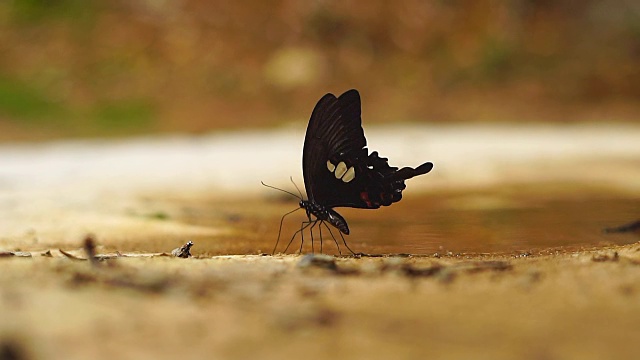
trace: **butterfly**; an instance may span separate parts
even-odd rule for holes
[[[311,115],[305,137],[302,160],[304,183],[308,199],[304,200],[300,195],[299,208],[284,215],[281,220],[280,231],[285,217],[296,210],[304,209],[308,220],[303,222],[300,229],[293,234],[286,251],[298,233],[302,235],[301,250],[304,239],[304,230],[310,227],[313,247],[313,228],[317,225],[320,231],[320,249],[322,253],[322,225],[329,231],[341,254],[340,247],[327,223],[337,230],[345,246],[353,254],[342,234],[348,235],[350,231],[347,222],[334,208],[345,207],[368,209],[376,209],[382,206],[388,206],[402,199],[402,192],[406,187],[404,180],[430,172],[434,165],[430,162],[426,162],[416,168],[406,167],[399,169],[388,164],[388,159],[379,156],[378,151],[368,152],[361,119],[361,102],[359,92],[353,88],[337,97],[330,93],[326,94],[317,103]],[[274,249],[274,254],[280,238],[280,232]]]

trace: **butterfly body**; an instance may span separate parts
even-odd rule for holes
[[[402,199],[402,192],[406,187],[404,181],[413,177],[427,173],[434,167],[430,161],[415,168],[407,167],[399,169],[388,164],[388,159],[379,156],[378,151],[368,152],[361,119],[361,104],[358,90],[349,90],[337,98],[332,94],[327,94],[320,99],[313,110],[306,132],[302,158],[305,187],[308,200],[301,199],[299,206],[305,210],[308,219],[294,235],[291,242],[298,232],[302,233],[310,225],[313,244],[313,227],[319,222],[320,233],[323,225],[331,232],[330,228],[323,223],[327,222],[340,231],[340,235],[350,233],[346,220],[333,209],[337,207],[347,207],[367,209],[376,209],[382,206],[388,206]]]
[[[301,200],[299,204],[300,208],[305,209],[309,221],[312,221],[311,214],[317,219],[321,221],[326,221],[336,228],[342,233],[349,235],[349,229],[346,220],[339,214],[335,210],[326,207],[317,203],[306,200]]]

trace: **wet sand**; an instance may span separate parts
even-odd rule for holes
[[[640,331],[640,250],[638,233],[615,234],[621,245],[596,244],[575,248],[546,247],[535,251],[501,252],[488,251],[431,253],[418,256],[352,257],[306,257],[296,254],[268,256],[276,236],[279,213],[296,204],[259,186],[259,179],[287,187],[288,174],[299,172],[298,130],[246,137],[241,134],[192,139],[188,138],[134,140],[117,143],[58,143],[33,146],[5,146],[0,153],[0,315],[0,358],[283,358],[374,358],[577,359],[634,358]],[[504,197],[504,189],[533,193],[532,198],[614,197],[637,201],[640,193],[637,138],[640,127],[600,127],[546,129],[541,127],[485,131],[480,129],[415,129],[411,135],[427,139],[416,150],[405,147],[395,131],[373,130],[369,145],[393,160],[392,165],[414,165],[425,159],[437,164],[433,174],[409,181],[404,200],[384,211],[419,211],[420,199],[451,194],[449,204],[459,207],[512,207],[514,197]],[[89,262],[81,244],[88,233],[96,239],[98,254],[112,254],[106,260]],[[193,240],[192,258],[184,259],[165,255],[188,240]],[[361,218],[353,214],[355,225],[375,221],[379,213],[372,212]],[[367,234],[364,227],[348,239],[355,249]],[[478,196],[477,189],[500,189],[502,196]],[[262,151],[248,151],[246,144],[255,143]]]

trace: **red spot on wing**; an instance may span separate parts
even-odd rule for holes
[[[368,207],[372,207],[372,204],[370,200],[367,192],[365,191],[363,192],[361,192],[360,195],[361,199],[366,203]]]

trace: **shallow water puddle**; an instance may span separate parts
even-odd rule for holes
[[[489,207],[453,207],[449,205],[420,208],[418,204],[411,204],[412,209],[406,209],[407,217],[389,212],[387,219],[367,222],[361,221],[354,222],[354,233],[371,240],[361,243],[362,252],[428,254],[451,252],[455,253],[534,252],[554,248],[564,248],[587,247],[606,244],[623,244],[640,240],[640,236],[604,234],[603,229],[607,227],[616,226],[639,217],[640,201],[624,199],[593,200],[564,199],[544,202],[516,207],[493,206]]]
[[[640,198],[576,195],[559,198],[540,196],[519,196],[488,194],[457,194],[444,196],[408,196],[399,203],[377,210],[335,209],[348,220],[351,232],[345,239],[353,251],[374,254],[408,254],[425,255],[453,253],[531,253],[560,248],[571,249],[610,244],[624,244],[640,241],[640,234],[605,234],[602,230],[640,219]],[[253,204],[231,203],[206,209],[191,206],[188,217],[182,221],[204,225],[220,224],[235,229],[231,234],[215,241],[200,240],[194,247],[194,253],[271,253],[276,242],[281,215],[296,208],[296,202],[288,199],[284,201],[267,201]],[[305,217],[304,210],[299,210],[285,219],[277,252],[283,251]],[[337,253],[336,246],[327,229],[322,227],[323,253]],[[299,252],[301,236],[297,235],[286,252],[293,253]],[[303,253],[312,251],[310,233],[305,229]],[[313,250],[320,251],[319,230],[315,227]],[[348,254],[336,230],[332,228],[333,235],[337,237],[343,254]]]

